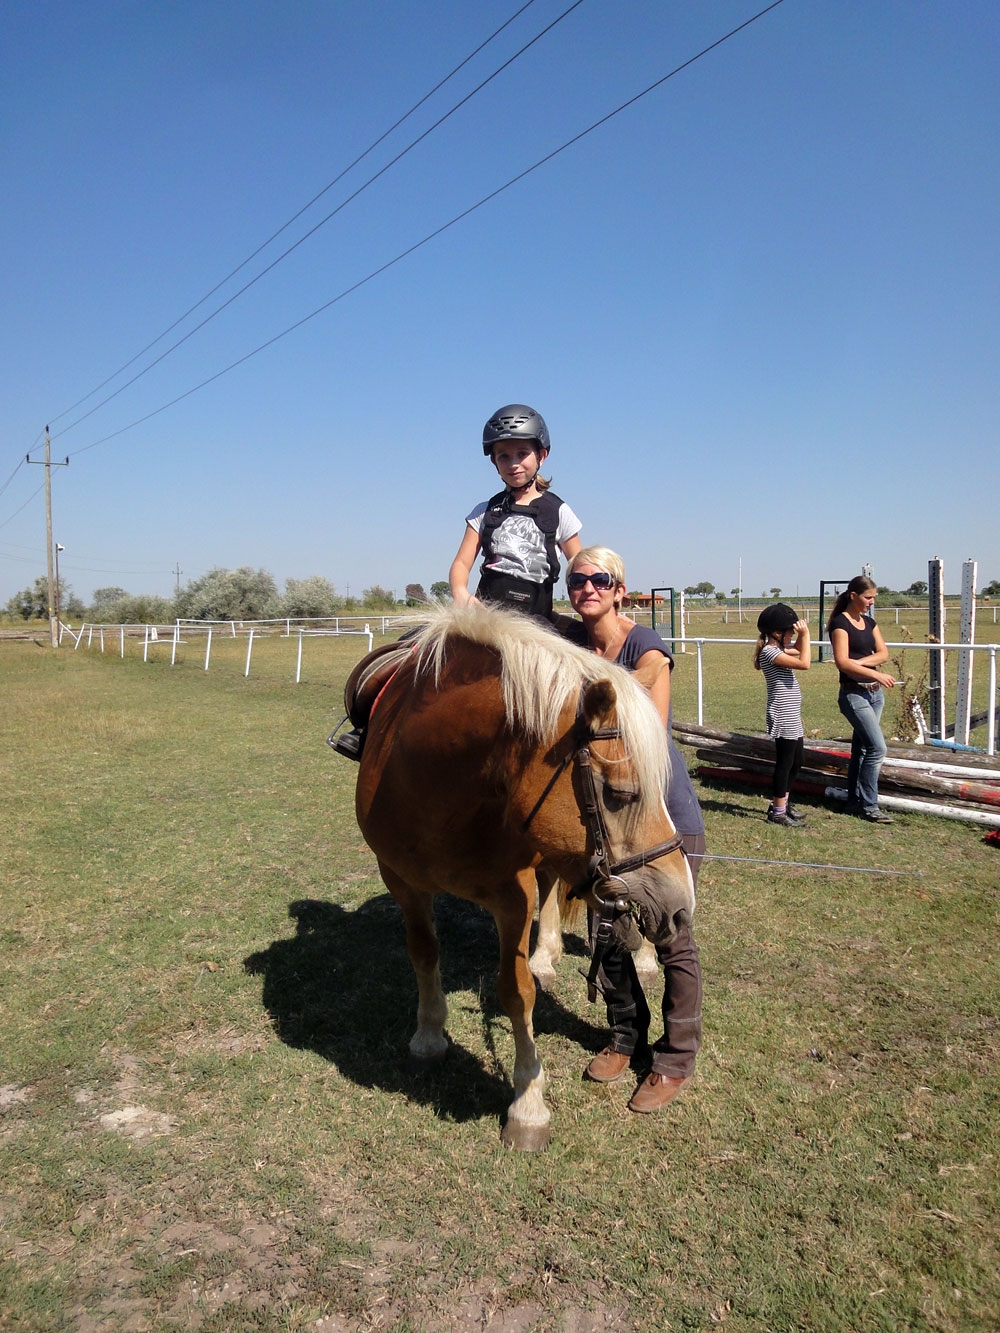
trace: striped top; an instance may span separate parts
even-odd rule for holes
[[[760,650],[759,663],[767,685],[766,722],[769,738],[798,739],[804,735],[801,717],[802,692],[795,671],[789,667],[776,665],[775,660],[784,651],[775,644],[768,643]]]

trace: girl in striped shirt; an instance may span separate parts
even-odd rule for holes
[[[767,687],[766,720],[769,736],[775,740],[775,766],[772,784],[772,797],[766,821],[790,827],[800,827],[806,821],[794,809],[790,801],[791,786],[801,767],[804,741],[801,714],[801,689],[794,672],[809,669],[811,657],[809,626],[788,604],[779,603],[763,609],[757,622],[760,635],[754,654],[754,667],[763,672]]]

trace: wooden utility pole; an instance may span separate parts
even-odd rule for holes
[[[62,463],[52,463],[50,453],[50,439],[49,426],[45,427],[45,456],[42,464],[45,468],[46,524],[47,578],[47,602],[50,630],[51,646],[55,648],[59,646],[58,617],[56,609],[55,584],[53,574],[53,551],[51,489],[51,466],[68,466],[69,462],[68,456]],[[28,463],[37,463],[39,460],[31,460],[30,455],[25,457]]]

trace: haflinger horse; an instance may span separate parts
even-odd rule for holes
[[[663,801],[669,761],[664,728],[646,692],[626,671],[568,643],[546,626],[513,612],[473,603],[463,608],[435,607],[416,619],[404,663],[384,686],[370,719],[357,782],[356,809],[361,833],[376,856],[383,882],[402,908],[409,954],[418,986],[417,1026],[408,1048],[416,1062],[437,1061],[447,1053],[446,1009],[431,900],[442,891],[481,905],[493,913],[499,936],[498,998],[512,1025],[515,1047],[512,1101],[501,1133],[505,1146],[533,1151],[548,1145],[550,1116],[531,1022],[536,985],[527,960],[536,896],[536,872],[545,884],[557,877],[596,907],[609,896],[626,900],[644,935],[655,940],[671,938],[694,912],[694,893],[687,862]]]

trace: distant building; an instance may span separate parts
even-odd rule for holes
[[[626,592],[622,601],[623,608],[633,608],[643,610],[649,610],[654,602],[651,594],[642,592]],[[665,600],[662,595],[656,594],[655,603],[657,607],[663,607]]]

